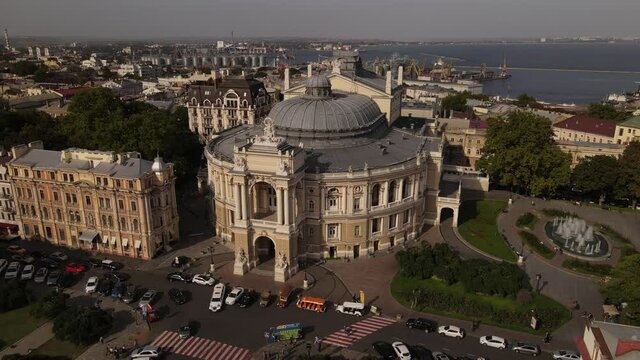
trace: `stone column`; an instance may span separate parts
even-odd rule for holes
[[[283,211],[284,213],[283,204],[283,198],[282,189],[278,188],[276,189],[277,201],[277,222],[280,226],[283,222]]]
[[[400,181],[399,190],[399,200],[404,200],[403,192],[404,190],[404,184],[405,180],[403,177]]]
[[[389,181],[386,181],[384,185],[383,197],[382,202],[383,205],[388,205],[389,184]]]
[[[413,196],[414,200],[416,200],[418,199],[419,187],[420,180],[418,175],[416,175],[415,177],[414,175],[413,190]]]
[[[284,190],[284,224],[289,226],[290,222],[290,206],[289,201],[290,203],[289,190],[287,186]]]
[[[346,186],[345,185],[344,192],[342,199],[342,213],[344,214],[348,213],[347,205],[348,187]]]
[[[240,194],[240,188],[239,184],[235,184],[233,185],[234,189],[234,194],[235,206],[234,219],[236,222],[241,219],[241,215]]]
[[[247,202],[246,189],[246,185],[242,183],[241,188],[241,199],[242,215],[242,219],[244,220],[248,220],[249,218],[247,211]]]

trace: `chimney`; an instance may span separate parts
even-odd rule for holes
[[[403,84],[403,66],[399,66],[398,69],[397,82],[397,86],[402,86]]]
[[[386,93],[390,95],[392,94],[392,73],[389,69],[386,74],[386,80],[385,93]]]
[[[290,71],[288,67],[286,69],[285,67],[284,80],[284,89],[285,91],[289,90],[290,86]]]
[[[311,64],[308,64],[307,69],[307,76],[310,77],[313,75],[313,69]]]

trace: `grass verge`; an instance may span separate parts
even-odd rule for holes
[[[554,251],[546,246],[545,244],[540,241],[536,235],[527,231],[521,230],[517,232],[521,238],[526,245],[534,251],[540,255],[548,259],[552,259],[555,255]]]
[[[86,346],[78,346],[72,343],[65,341],[60,340],[54,337],[35,350],[34,350],[33,354],[44,355],[54,357],[58,360],[67,359],[71,360],[76,358],[86,351],[88,347]]]
[[[507,205],[505,201],[487,200],[482,200],[478,201],[469,201],[465,202],[461,205],[459,226],[458,231],[467,242],[479,250],[510,262],[514,262],[517,258],[499,232],[496,223],[498,215],[503,212]]]
[[[30,333],[48,321],[45,319],[37,319],[33,317],[29,313],[33,305],[29,305],[24,307],[0,314],[0,350],[15,343],[17,341]]]
[[[449,286],[442,282],[434,279],[418,280],[398,274],[394,278],[391,284],[391,291],[394,298],[404,306],[409,307],[414,303],[413,294],[415,289],[420,289],[423,295],[420,301],[416,302],[415,310],[442,315],[464,320],[479,320],[481,323],[539,335],[558,328],[571,319],[571,312],[555,300],[543,295],[532,294],[532,299],[530,303],[524,304],[517,303],[515,299],[496,296],[491,296],[467,292],[460,283]],[[529,326],[530,313],[533,308],[540,320],[541,325],[536,331]]]

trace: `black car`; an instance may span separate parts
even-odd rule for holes
[[[396,354],[391,344],[381,341],[377,341],[372,344],[372,345],[375,351],[379,354],[382,359],[390,359],[388,360],[396,359]]]
[[[35,257],[33,258],[39,259],[44,257],[44,254],[40,251],[32,251],[31,253],[30,251],[30,256]]]
[[[428,333],[437,331],[437,324],[435,321],[424,318],[411,318],[406,321],[406,326],[411,329],[416,329],[424,331]]]
[[[193,275],[182,272],[174,272],[167,275],[167,279],[172,282],[175,281],[180,281],[186,283],[191,282]]]
[[[127,281],[130,277],[128,274],[120,272],[106,272],[103,277],[114,282],[122,282]]]
[[[191,327],[189,324],[184,324],[186,325],[181,326],[178,331],[179,337],[181,339],[186,339],[190,337],[192,332]]]
[[[175,288],[171,288],[168,293],[169,297],[175,304],[180,305],[184,304],[187,300],[185,294],[180,290]]]
[[[185,265],[189,262],[189,257],[185,256],[179,256],[175,258],[174,259],[171,264],[172,267],[179,268]]]
[[[45,267],[49,269],[56,269],[59,267],[59,263],[57,261],[47,258],[41,258],[41,259],[37,261],[38,267]]]
[[[57,270],[53,270],[55,271],[50,272],[47,278],[46,283],[49,286],[57,286],[59,283],[61,275],[61,272]]]
[[[68,288],[72,286],[73,286],[77,279],[76,274],[71,273],[64,271],[66,272],[62,272],[58,281],[58,286],[62,287],[63,288]]]
[[[256,298],[256,294],[252,291],[245,291],[240,297],[237,301],[237,303],[241,308],[245,308],[250,306],[254,302]]]
[[[135,302],[135,301],[137,297],[137,291],[134,285],[129,285],[121,299],[123,302],[129,304]]]
[[[101,261],[101,267],[106,270],[109,270],[113,271],[118,270],[124,267],[125,266],[121,263],[116,262],[109,260],[105,260]]]
[[[98,287],[98,292],[104,295],[105,296],[109,296],[111,293],[112,289],[114,285],[114,282],[109,279],[105,279],[104,281],[100,281]]]
[[[93,268],[98,268],[102,267],[102,260],[101,260],[94,258],[89,258],[87,261],[89,265]]]
[[[409,349],[412,359],[421,360],[434,360],[433,356],[431,351],[423,346],[417,345],[413,345],[415,346],[409,346]]]

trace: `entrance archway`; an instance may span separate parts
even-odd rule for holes
[[[272,239],[265,236],[261,236],[256,239],[255,244],[255,257],[257,260],[257,264],[270,263],[274,263],[275,253],[275,245]]]
[[[443,207],[439,209],[438,215],[436,223],[441,224],[445,222],[451,222],[451,226],[456,227],[458,226],[458,210],[457,208],[447,207]]]
[[[438,223],[442,223],[447,220],[453,218],[454,214],[454,210],[450,208],[442,208],[440,212],[440,222]]]
[[[251,200],[251,217],[255,219],[264,219],[276,221],[277,199],[276,190],[269,184],[265,182],[258,182],[252,187],[250,196]]]

